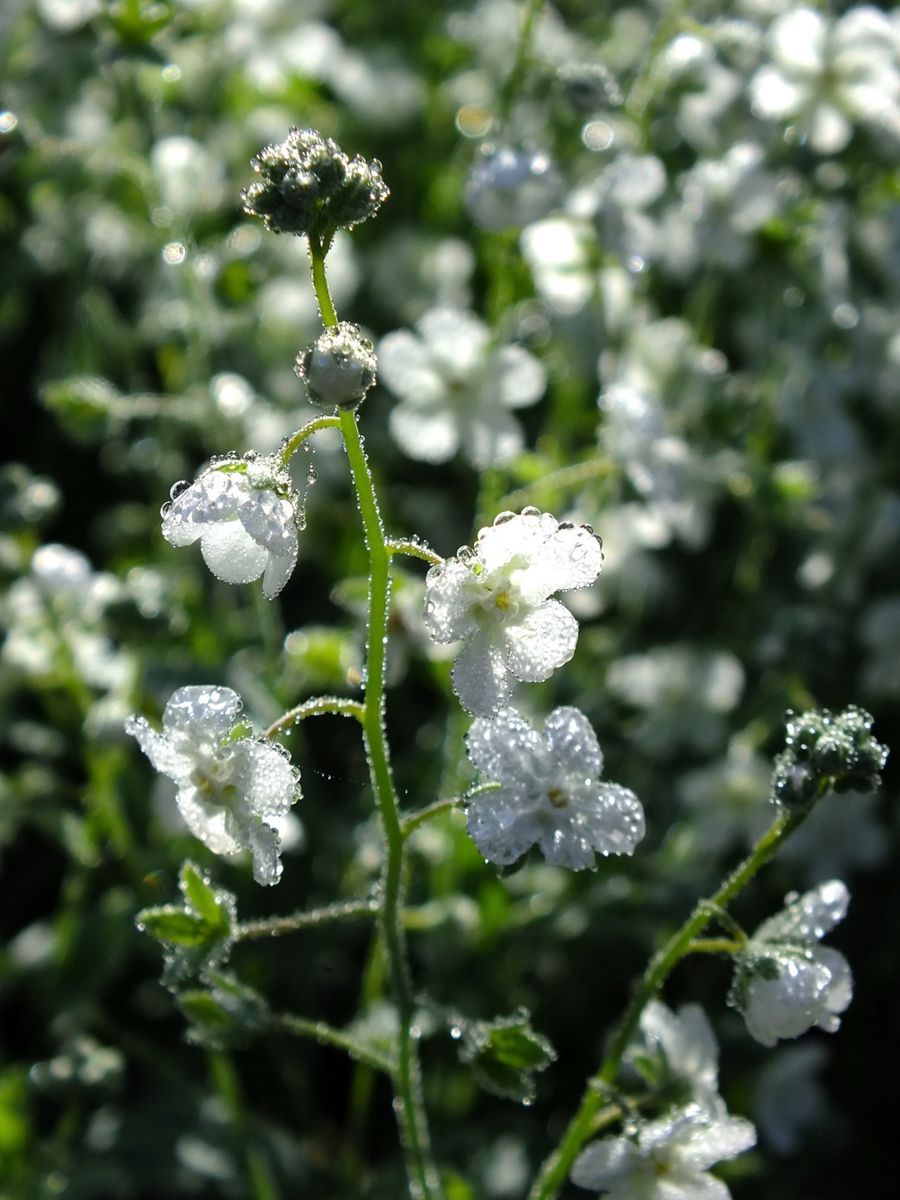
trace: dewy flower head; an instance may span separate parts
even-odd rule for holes
[[[756,1137],[753,1125],[745,1119],[724,1114],[713,1117],[694,1105],[660,1119],[640,1125],[634,1138],[608,1138],[590,1144],[576,1160],[571,1176],[573,1182],[583,1188],[605,1193],[607,1200],[729,1200],[730,1192],[724,1183],[707,1172],[717,1162],[730,1159],[755,1145]]]
[[[499,789],[471,798],[468,811],[468,831],[484,857],[501,865],[510,865],[536,843],[549,863],[577,870],[594,866],[595,854],[631,854],[645,832],[643,809],[633,793],[620,785],[599,781],[604,759],[595,735],[584,714],[572,707],[559,707],[550,714],[540,734],[515,709],[503,709],[493,719],[478,718],[467,735],[468,756],[485,777],[500,783]]]
[[[380,379],[401,400],[390,413],[391,432],[402,449],[413,458],[433,463],[446,462],[460,450],[475,467],[484,468],[510,461],[524,446],[521,428],[509,410],[535,404],[546,388],[546,372],[541,362],[520,345],[494,345],[489,328],[472,313],[443,306],[427,311],[418,321],[416,333],[400,329],[387,334],[379,343]]]
[[[724,1103],[718,1093],[718,1068],[719,1048],[711,1026],[702,1008],[695,1004],[682,1005],[676,1014],[660,1001],[651,999],[640,1016],[640,1038],[630,1048],[627,1056],[651,1084],[681,1093],[678,1099],[695,1104],[711,1115],[721,1115],[724,1111]]]
[[[826,709],[786,714],[785,750],[776,756],[772,781],[772,796],[775,801],[787,806],[808,804],[830,791],[875,791],[881,784],[880,774],[888,755],[887,749],[872,736],[873,717],[857,706],[850,706],[836,715]]]
[[[839,1016],[848,1006],[852,997],[852,976],[844,955],[817,942],[844,917],[850,896],[843,882],[832,880],[799,897],[787,896],[785,909],[761,925],[738,957],[729,1002],[743,1013],[750,1034],[765,1046],[774,1046],[777,1040],[796,1038],[814,1026],[833,1033],[841,1026]]]
[[[247,583],[263,576],[263,594],[271,600],[282,590],[296,564],[298,549],[297,531],[302,519],[299,498],[288,473],[275,458],[250,453],[242,457],[231,455],[214,461],[193,484],[174,484],[171,502],[163,507],[162,535],[175,547],[186,546],[200,539],[202,555],[214,576],[227,583]]]
[[[333,140],[324,138],[315,131],[292,128],[283,143],[266,146],[252,162],[253,168],[261,178],[244,189],[242,196],[245,212],[261,218],[269,231],[291,233],[329,241],[336,229],[349,228],[374,215],[389,195],[377,161],[366,162],[360,155],[350,159]]]
[[[134,737],[155,768],[176,782],[178,807],[190,830],[216,854],[231,855],[247,849],[252,853],[254,879],[263,886],[276,883],[281,875],[279,835],[265,820],[286,814],[299,795],[297,773],[280,747],[253,736],[242,736],[238,725],[242,704],[240,696],[227,687],[193,686],[176,690],[164,710],[162,734],[152,729],[143,717],[133,716],[126,721],[126,731]]]
[[[551,515],[530,507],[519,513],[501,512],[490,527],[479,530],[474,549],[462,547],[456,556],[432,568],[426,577],[425,620],[430,637],[438,643],[467,641],[453,668],[453,684],[462,705],[473,714],[490,715],[509,698],[514,681],[541,682],[573,656],[579,626],[574,616],[559,602],[550,598],[556,591],[584,587],[595,581],[603,562],[602,543],[589,526],[560,523]]]

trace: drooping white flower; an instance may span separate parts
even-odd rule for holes
[[[629,1055],[640,1054],[654,1060],[654,1071],[663,1083],[674,1084],[688,1093],[686,1099],[711,1115],[721,1115],[724,1111],[724,1103],[718,1093],[718,1067],[719,1049],[713,1030],[702,1008],[695,1004],[682,1005],[676,1014],[660,1001],[651,1000],[642,1011],[639,1027],[641,1038]]]
[[[542,733],[537,731],[514,709],[503,709],[493,718],[478,718],[467,735],[468,757],[485,778],[499,783],[501,788],[470,799],[467,830],[483,855],[499,865],[511,865],[536,843],[549,863],[577,870],[594,866],[595,854],[631,854],[645,832],[643,809],[633,793],[620,785],[599,780],[604,761],[596,736],[584,714],[574,707],[558,707],[546,719]]]
[[[247,583],[263,576],[263,594],[271,600],[282,590],[296,564],[298,549],[297,531],[301,517],[298,496],[287,471],[273,458],[251,453],[241,457],[231,455],[215,461],[192,485],[176,484],[172,490],[172,502],[163,509],[162,534],[175,547],[190,545],[199,539],[204,560],[217,578],[228,583]]]
[[[737,962],[737,969],[729,1001],[742,1012],[750,1034],[765,1046],[774,1046],[779,1039],[794,1039],[814,1026],[831,1033],[840,1028],[840,1015],[852,1000],[852,978],[848,962],[840,952],[817,944],[844,916],[849,902],[849,891],[841,881],[833,880],[799,896],[786,896],[786,908],[762,924],[749,941]]]
[[[417,333],[402,329],[385,335],[378,347],[380,381],[401,400],[390,413],[391,432],[400,446],[410,457],[432,463],[446,462],[461,450],[474,466],[482,468],[508,461],[523,448],[523,432],[509,410],[534,404],[544,392],[547,375],[542,364],[520,345],[493,345],[490,329],[472,313],[447,308],[433,308],[417,322]]]
[[[724,1183],[707,1172],[715,1163],[732,1158],[755,1145],[756,1137],[753,1125],[745,1119],[726,1115],[711,1116],[696,1106],[690,1106],[664,1118],[639,1126],[636,1136],[603,1139],[588,1146],[577,1159],[571,1174],[572,1181],[580,1187],[605,1193],[608,1200],[729,1200],[730,1192]]]
[[[276,883],[281,875],[280,840],[274,825],[276,819],[287,813],[299,794],[297,773],[280,747],[257,737],[245,735],[237,728],[242,705],[240,696],[229,688],[209,686],[191,686],[176,690],[164,710],[162,734],[152,729],[144,717],[132,716],[125,723],[126,731],[134,736],[154,767],[177,783],[177,805],[191,832],[217,854],[232,855],[246,849],[252,852],[254,879],[263,886]]]
[[[602,544],[590,527],[560,523],[551,515],[530,507],[517,514],[510,512],[499,513],[492,526],[479,530],[474,549],[463,547],[456,556],[432,568],[426,577],[425,620],[430,637],[438,643],[467,642],[455,663],[452,682],[462,705],[472,713],[489,716],[508,699],[515,679],[526,682],[542,682],[573,656],[579,625],[567,608],[550,597],[557,591],[584,587],[595,581],[603,562]]]
[[[771,62],[763,66],[751,80],[749,91],[754,111],[765,119],[795,121],[814,151],[831,155],[845,149],[853,134],[854,122],[862,120],[882,123],[896,134],[900,105],[900,82],[889,16],[871,5],[853,7],[837,21],[807,7],[793,8],[774,20],[768,39]]]

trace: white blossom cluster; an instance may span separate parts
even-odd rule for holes
[[[131,716],[126,723],[126,731],[134,736],[156,770],[176,782],[178,809],[191,832],[216,854],[234,855],[246,850],[252,854],[254,879],[263,886],[278,883],[282,870],[279,836],[273,820],[286,814],[299,796],[298,775],[281,746],[250,735],[241,722],[242,698],[228,687],[188,686],[174,692],[165,707],[161,733],[153,729],[144,717]]]
[[[298,552],[298,529],[301,519],[298,496],[288,473],[271,457],[248,454],[243,457],[229,456],[216,460],[191,484],[175,484],[171,502],[163,507],[162,535],[175,547],[190,545],[199,540],[204,561],[217,578],[230,584],[248,583],[262,576],[263,594],[271,600],[282,590],[295,566]]]
[[[778,1040],[796,1038],[814,1026],[832,1034],[840,1027],[840,1016],[852,999],[852,978],[848,962],[839,951],[818,944],[823,936],[844,918],[849,902],[849,893],[843,882],[833,880],[799,896],[787,896],[785,909],[762,924],[739,956],[731,1000],[741,1011],[751,1035],[765,1046],[774,1046]]]

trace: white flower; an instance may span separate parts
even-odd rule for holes
[[[852,997],[852,977],[848,963],[840,952],[817,944],[844,916],[849,902],[849,892],[843,883],[834,879],[800,896],[787,896],[785,909],[767,921],[753,935],[739,959],[730,1001],[742,1011],[750,1034],[765,1046],[774,1046],[778,1040],[796,1038],[814,1026],[833,1033],[841,1026],[839,1016],[848,1006]]]
[[[232,455],[216,461],[191,485],[176,484],[172,490],[172,502],[163,508],[162,534],[174,547],[187,546],[200,539],[202,556],[215,576],[226,583],[247,583],[263,576],[263,594],[271,600],[282,590],[296,564],[298,548],[299,501],[290,477],[274,457],[263,457],[251,453],[241,458]]]
[[[503,145],[497,146],[489,144],[470,170],[465,189],[465,204],[474,222],[483,229],[494,231],[521,227],[544,217],[559,201],[562,191],[561,178],[546,153]]]
[[[194,686],[178,689],[167,703],[163,717],[163,733],[155,732],[143,717],[131,716],[125,723],[126,731],[134,736],[155,768],[176,782],[178,807],[190,830],[216,854],[231,855],[249,849],[252,853],[254,879],[265,886],[276,883],[281,875],[280,842],[274,823],[288,811],[298,796],[298,775],[281,747],[242,733],[237,727],[242,705],[239,695],[226,687]]]
[[[474,549],[462,548],[458,555],[431,569],[426,577],[425,620],[430,637],[439,644],[466,640],[453,671],[453,684],[462,705],[474,714],[489,715],[508,699],[515,679],[527,682],[542,682],[574,655],[579,623],[559,601],[548,599],[557,591],[587,586],[596,579],[603,561],[602,545],[589,526],[561,525],[553,516],[530,507],[518,514],[502,512],[490,527],[479,530]]]
[[[690,1106],[665,1118],[641,1125],[635,1137],[608,1138],[590,1144],[576,1160],[571,1176],[573,1182],[585,1189],[607,1192],[607,1200],[728,1200],[730,1193],[725,1184],[710,1174],[707,1169],[717,1162],[732,1158],[755,1145],[756,1136],[753,1125],[745,1119],[731,1116],[712,1117],[696,1106]]]
[[[628,1054],[650,1055],[660,1063],[664,1080],[676,1082],[690,1091],[689,1099],[711,1115],[722,1114],[725,1105],[718,1093],[718,1045],[711,1026],[702,1008],[695,1004],[682,1005],[676,1014],[660,1001],[651,1000],[641,1013],[640,1028],[643,1041]]]
[[[536,843],[549,863],[577,870],[594,866],[596,852],[631,854],[645,832],[643,809],[631,791],[616,784],[599,781],[604,759],[593,730],[582,712],[572,707],[559,707],[549,715],[540,734],[514,709],[503,709],[493,718],[478,718],[467,735],[467,750],[472,763],[486,777],[501,784],[499,789],[470,799],[467,830],[483,855],[499,865],[511,865]]]
[[[792,9],[775,20],[768,35],[771,63],[762,67],[750,82],[750,96],[755,112],[767,120],[795,120],[817,153],[834,154],[844,149],[852,138],[854,120],[867,119],[897,129],[900,76],[897,70],[890,21],[886,14],[869,5],[853,8],[836,21],[807,7]]]
[[[449,308],[435,308],[424,314],[417,324],[417,334],[402,329],[384,336],[378,347],[380,381],[401,399],[390,414],[391,432],[400,446],[410,457],[432,463],[446,462],[461,449],[474,466],[482,468],[509,461],[523,448],[523,432],[508,410],[534,404],[547,386],[544,365],[518,345],[493,345],[490,330],[473,314]]]

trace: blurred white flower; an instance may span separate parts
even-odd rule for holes
[[[711,1115],[724,1113],[724,1103],[718,1093],[718,1068],[719,1048],[711,1026],[702,1008],[695,1004],[682,1005],[676,1014],[659,1000],[651,1000],[642,1012],[639,1025],[642,1043],[629,1051],[629,1058],[638,1053],[656,1059],[664,1081],[673,1082],[689,1091],[687,1099]]]
[[[747,263],[752,251],[752,236],[775,216],[781,204],[777,177],[764,168],[764,152],[759,145],[749,142],[739,142],[731,146],[722,158],[700,160],[678,180],[683,202],[675,217],[681,237],[673,266],[691,270],[701,262],[734,271]]]
[[[482,468],[508,461],[523,448],[523,432],[508,410],[536,403],[546,387],[546,373],[542,364],[524,348],[516,345],[494,345],[489,329],[472,313],[441,307],[426,312],[417,324],[417,335],[405,329],[387,334],[378,345],[379,379],[401,399],[390,414],[391,431],[402,449],[411,457],[431,463],[446,462],[461,449],[474,466]]]
[[[187,546],[200,539],[202,556],[215,576],[226,583],[247,583],[263,576],[263,594],[271,600],[281,591],[295,566],[298,552],[299,499],[288,472],[274,458],[250,454],[240,458],[233,455],[217,460],[191,485],[175,484],[172,490],[172,502],[163,508],[162,534],[174,547]]]
[[[572,707],[559,707],[549,715],[540,734],[515,709],[502,709],[494,718],[477,718],[466,737],[469,758],[486,779],[501,783],[499,789],[471,798],[468,809],[468,832],[484,857],[503,866],[513,863],[536,843],[549,863],[578,870],[594,866],[595,854],[631,854],[645,832],[643,809],[633,793],[620,785],[599,781],[604,759],[594,732],[583,713]]]
[[[573,1182],[584,1188],[606,1193],[609,1200],[727,1200],[731,1194],[726,1185],[707,1172],[715,1163],[732,1158],[755,1145],[756,1137],[753,1125],[746,1119],[724,1115],[712,1117],[697,1106],[690,1106],[664,1118],[640,1125],[635,1138],[608,1138],[590,1144],[576,1160],[571,1176]]]
[[[431,569],[426,578],[425,623],[432,640],[441,643],[467,641],[453,668],[453,684],[462,705],[470,712],[488,716],[508,699],[515,679],[527,682],[543,681],[574,655],[579,623],[561,603],[549,598],[557,591],[589,586],[597,577],[603,562],[602,544],[589,527],[560,524],[552,515],[528,507],[519,514],[501,512],[492,525],[479,531],[474,549],[463,547],[456,556]]]
[[[286,815],[299,795],[298,776],[282,747],[245,734],[239,727],[242,698],[231,689],[211,686],[195,686],[178,689],[168,701],[163,716],[163,733],[155,732],[143,717],[130,716],[125,724],[126,731],[134,736],[156,770],[172,779],[177,785],[177,805],[189,829],[216,854],[232,855],[246,849],[252,853],[254,880],[263,885],[275,884],[281,876],[280,841],[275,824]]]
[[[757,1080],[754,1101],[754,1118],[764,1141],[778,1153],[786,1155],[796,1152],[807,1135],[812,1136],[829,1114],[824,1091],[818,1077],[828,1058],[828,1051],[820,1042],[805,1042],[779,1049],[769,1057]]]
[[[596,220],[603,252],[617,255],[632,272],[639,272],[658,257],[662,246],[662,228],[653,207],[665,193],[667,182],[665,166],[657,156],[622,153],[600,172],[595,181],[572,192],[568,207],[573,216]]]
[[[522,253],[533,275],[535,286],[543,298],[560,313],[566,314],[578,312],[591,297],[598,285],[600,252],[595,231],[589,222],[564,216],[557,216],[534,222],[522,231],[520,242]]]
[[[485,144],[481,156],[472,165],[465,187],[465,204],[474,222],[483,229],[494,231],[521,227],[546,216],[560,201],[562,194],[562,181],[549,156],[542,152],[502,145]]]
[[[194,138],[176,134],[162,139],[153,146],[150,156],[150,166],[163,203],[179,215],[215,207],[222,198],[223,173],[221,161]]]
[[[793,121],[808,139],[813,151],[827,155],[842,151],[852,139],[854,122],[870,120],[897,132],[900,115],[900,81],[890,18],[875,7],[866,5],[850,9],[838,21],[807,7],[794,8],[776,18],[768,34],[769,63],[763,66],[750,81],[749,92],[754,111],[763,119]]]
[[[814,1026],[833,1033],[840,1027],[839,1015],[847,1008],[852,997],[852,978],[848,963],[840,952],[817,944],[845,915],[849,901],[849,892],[843,883],[834,879],[798,897],[794,894],[786,897],[786,908],[764,923],[749,940],[739,958],[729,1001],[742,1012],[750,1034],[765,1046],[774,1046],[778,1040],[796,1038]]]

